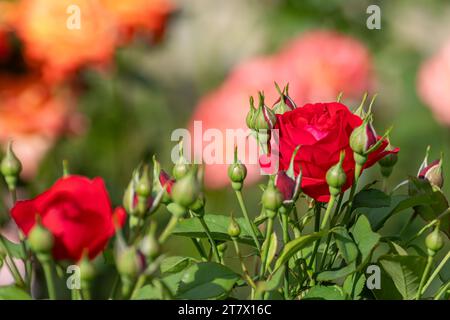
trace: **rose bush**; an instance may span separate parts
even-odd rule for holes
[[[11,211],[11,215],[21,230],[27,235],[36,223],[36,217],[39,216],[44,227],[48,229],[53,235],[55,242],[53,249],[53,257],[58,260],[68,259],[74,261],[78,261],[86,249],[91,259],[97,256],[105,247],[108,241],[115,234],[115,225],[120,226],[124,225],[126,214],[124,209],[120,207],[113,210],[103,180],[99,178],[91,180],[82,176],[71,176],[61,178],[48,190],[31,200],[18,201]]]

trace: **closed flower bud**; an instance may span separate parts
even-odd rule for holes
[[[191,170],[187,175],[180,180],[176,181],[172,188],[172,192],[171,193],[173,201],[180,206],[185,208],[189,208],[197,199],[200,193],[200,185],[197,179],[195,170]]]
[[[120,275],[125,277],[134,278],[143,270],[144,264],[137,250],[133,247],[126,247],[119,251],[117,255],[116,260],[117,269]]]
[[[426,237],[425,242],[426,246],[430,253],[433,255],[441,249],[444,245],[444,240],[441,234],[440,233],[439,228],[436,228]]]
[[[252,96],[250,98],[250,108],[247,114],[246,119],[247,128],[255,130],[254,123],[254,118],[256,113],[256,109],[254,105],[254,100]]]
[[[165,191],[160,201],[161,203],[166,204],[170,203],[171,199],[170,195],[172,190],[172,187],[175,182],[175,180],[169,176],[169,174],[162,170],[159,162],[153,156],[153,188],[154,197],[156,197],[162,190],[165,186]]]
[[[439,159],[434,161],[420,171],[418,177],[422,179],[427,179],[430,183],[430,184],[439,188],[442,188],[444,181],[444,179],[442,169],[442,159]]]
[[[231,216],[230,223],[227,231],[229,236],[233,238],[239,237],[241,230],[239,225],[233,217],[234,216]]]
[[[0,164],[0,170],[6,181],[7,185],[10,190],[14,190],[16,187],[19,175],[22,170],[22,165],[21,163],[15,154],[12,149],[12,142],[9,142],[6,153]]]
[[[237,147],[235,147],[234,154],[234,163],[228,166],[228,175],[232,183],[232,185],[233,189],[238,191],[242,189],[243,183],[247,175],[247,169],[245,165],[240,162],[237,158]]]
[[[223,254],[226,250],[227,250],[228,246],[226,242],[223,242],[217,245],[217,247],[218,251]]]
[[[254,116],[253,119],[253,128],[258,131],[261,130],[271,130],[275,125],[276,121],[276,117],[273,111],[266,106],[264,102],[264,96],[260,91],[259,96],[260,100],[259,107],[256,111]]]
[[[140,249],[142,253],[143,254],[147,257],[151,259],[152,259],[156,258],[159,254],[161,249],[160,245],[153,235],[148,235],[143,238],[143,239],[140,244]]]
[[[125,191],[122,204],[124,208],[129,214],[134,215],[135,213],[136,198],[135,195],[135,184],[133,180],[132,180]]]
[[[191,168],[187,160],[184,156],[183,149],[183,140],[180,140],[179,145],[179,157],[176,164],[174,166],[172,172],[173,177],[177,180],[181,179],[183,177],[188,173]]]
[[[297,108],[296,104],[295,103],[289,95],[288,93],[289,85],[288,85],[281,91],[277,83],[275,83],[276,88],[280,96],[276,102],[274,104],[272,108],[274,114],[283,114],[286,112],[291,111]]]
[[[340,194],[342,187],[345,185],[347,178],[345,171],[342,166],[342,164],[345,158],[345,153],[343,150],[340,154],[340,158],[338,163],[330,168],[327,172],[326,175],[326,180],[329,187],[330,194],[333,196]]]
[[[139,197],[148,198],[151,194],[151,184],[149,175],[148,171],[148,167],[149,166],[145,165],[144,166],[135,187],[136,191],[136,193]]]
[[[201,193],[197,199],[189,208],[196,216],[203,216],[205,212],[204,213],[205,201],[205,197],[203,193]]]
[[[381,173],[386,178],[390,176],[393,170],[393,168],[397,162],[398,161],[398,157],[397,153],[389,153],[377,162],[380,165]],[[385,150],[388,151],[392,151],[394,148],[389,144],[386,148]]]
[[[80,269],[80,279],[82,283],[82,286],[85,286],[94,279],[96,275],[96,271],[94,266],[92,262],[89,260],[87,256],[85,256],[79,261],[78,265]]]
[[[281,192],[274,186],[274,183],[272,179],[267,187],[263,193],[262,198],[262,203],[264,208],[266,209],[268,216],[271,215],[275,216],[278,210],[281,206],[283,203],[283,196]]]
[[[358,127],[354,129],[350,137],[350,146],[354,153],[362,156],[366,156],[370,150],[378,141],[378,137],[373,127],[371,122],[370,117],[366,117],[363,123]],[[354,161],[357,161],[356,157]]]
[[[51,232],[42,225],[38,218],[38,220],[34,227],[30,231],[28,235],[28,242],[30,246],[31,250],[37,254],[45,254],[50,253],[53,247],[54,243],[54,238]]]

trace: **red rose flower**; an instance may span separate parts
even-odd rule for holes
[[[343,165],[348,180],[342,189],[344,191],[352,185],[354,178],[354,170],[355,164],[352,151],[349,145],[349,138],[353,130],[362,124],[362,119],[351,113],[345,105],[336,102],[326,103],[307,104],[302,107],[277,116],[277,122],[275,128],[279,130],[279,170],[288,170],[291,157],[296,147],[300,145],[300,149],[295,158],[294,170],[297,175],[302,170],[302,191],[318,201],[325,202],[329,201],[329,192],[326,180],[326,173],[328,169],[339,161],[340,152],[345,149],[346,155]],[[388,153],[395,153],[399,150],[385,151],[388,141],[383,141],[378,149],[370,154],[364,168],[370,167]]]
[[[36,223],[36,215],[40,215],[42,223],[53,235],[55,242],[53,250],[54,259],[61,260],[67,259],[77,261],[81,258],[84,250],[88,250],[88,255],[92,259],[104,249],[108,241],[115,234],[115,223],[122,226],[125,221],[126,214],[124,209],[119,207],[113,211],[109,197],[102,178],[96,178],[92,180],[82,176],[72,176],[65,178],[61,178],[48,190],[31,200],[18,201],[11,211],[11,215],[21,230],[27,235]]]

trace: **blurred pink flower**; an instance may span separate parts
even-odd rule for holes
[[[202,121],[203,131],[209,128],[215,128],[224,133],[226,129],[246,128],[245,118],[249,108],[248,100],[250,95],[256,96],[258,91],[264,91],[267,105],[271,105],[279,98],[274,86],[274,80],[281,85],[290,84],[290,95],[298,105],[310,102],[335,100],[341,90],[347,98],[360,98],[364,91],[369,90],[372,84],[372,65],[368,50],[359,42],[353,38],[330,31],[312,31],[304,34],[287,45],[274,55],[263,57],[258,57],[242,63],[234,68],[221,86],[201,99],[194,112],[191,121]],[[225,187],[229,182],[226,170],[227,165],[205,165],[205,182],[208,188],[216,188]],[[260,176],[258,165],[250,165],[246,183],[256,182]],[[240,159],[249,159],[244,149],[240,151]],[[228,148],[227,152],[232,152],[232,148]],[[202,137],[193,137],[198,140]]]
[[[450,126],[450,40],[439,52],[424,63],[419,70],[417,86],[419,95],[424,102],[430,107],[436,120],[445,125]]]

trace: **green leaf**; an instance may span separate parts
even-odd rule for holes
[[[303,298],[305,300],[345,300],[345,297],[342,291],[342,289],[337,286],[323,286],[319,285],[313,287],[307,292]]]
[[[439,188],[435,188],[430,184],[428,180],[424,179],[420,179],[416,177],[409,177],[409,181],[408,190],[409,194],[413,196],[422,196],[429,197],[429,201],[425,203],[418,205],[414,207],[415,212],[419,214],[425,221],[429,222],[435,219],[449,207],[448,201],[445,196]],[[447,234],[448,237],[450,237],[450,216],[448,215],[442,219],[441,218],[440,229]]]
[[[355,272],[356,270],[356,261],[355,261],[350,264],[342,268],[338,269],[324,271],[318,274],[317,276],[317,280],[320,281],[332,281],[338,279],[343,278]]]
[[[161,263],[160,268],[162,274],[175,273],[177,273],[181,271],[189,266],[193,260],[193,259],[189,257],[177,256],[171,256],[173,257],[168,257],[164,259]]]
[[[204,262],[202,263],[194,264],[184,272],[177,293],[177,298],[182,299],[222,299],[227,297],[235,284],[240,278],[240,276],[228,268],[220,264],[211,262]]]
[[[285,245],[278,258],[275,264],[275,270],[277,269],[287,262],[288,262],[291,257],[303,248],[307,246],[316,240],[319,239],[327,233],[322,231],[302,236],[299,237],[289,242]]]
[[[333,230],[335,241],[340,253],[344,259],[348,264],[356,260],[358,256],[358,249],[352,238],[344,227],[338,227]]]
[[[269,269],[269,267],[275,256],[277,249],[277,242],[278,244],[277,236],[275,232],[273,232],[270,238],[270,246],[269,244],[268,254],[266,262],[266,269]],[[261,252],[264,252],[264,249],[267,244],[267,241],[264,241],[263,246],[262,244]]]
[[[20,288],[15,286],[16,285],[13,285],[9,286],[4,286],[0,287],[0,300],[31,300],[31,297],[27,292]]]
[[[26,259],[26,255],[20,243],[15,243],[9,240],[5,237],[1,235],[0,236],[2,238],[0,242],[0,246],[6,246],[6,248],[13,258],[22,259]]]
[[[389,275],[398,291],[404,299],[410,300],[414,298],[418,289],[420,280],[426,264],[426,258],[418,256],[385,255],[385,256],[380,257],[379,261],[386,273]]]
[[[360,297],[360,295],[363,290],[365,286],[366,278],[364,274],[358,273],[353,273],[346,278],[343,285],[343,291],[353,300],[358,300]]]
[[[361,260],[360,265],[365,265],[370,258],[372,251],[378,243],[380,239],[380,235],[372,231],[370,224],[366,216],[361,215],[356,222],[353,228],[352,232],[351,232],[361,254]]]
[[[209,228],[213,239],[223,241],[232,241],[227,231],[230,221],[230,216],[208,214],[204,216],[205,221]],[[189,218],[179,221],[178,223],[172,232],[173,235],[183,236],[193,238],[208,238],[203,227],[197,218]],[[237,240],[239,242],[254,246],[255,244],[252,237],[250,228],[244,218],[240,217],[234,219],[240,225],[241,233]],[[262,234],[258,234],[258,239],[263,240]]]
[[[285,266],[284,265],[270,275],[268,279],[265,283],[265,291],[271,291],[275,290],[280,287],[283,281],[284,277],[285,270]]]
[[[365,207],[357,208],[355,211],[359,214],[364,214],[369,220],[373,230],[377,231],[382,228],[387,220],[395,214],[399,213],[418,205],[427,203],[430,201],[430,197],[426,195],[420,195],[411,197],[406,195],[396,195],[391,197],[391,202],[389,207],[377,207],[373,208]]]
[[[375,288],[371,290],[377,300],[402,300],[402,297],[389,275],[385,272],[383,268],[381,268],[380,280],[380,289]]]
[[[363,207],[374,208],[385,207],[389,207],[391,203],[391,197],[383,192],[379,190],[375,189],[366,189],[368,190],[363,190],[356,194],[353,201],[353,207],[356,208]]]
[[[161,289],[156,287],[156,286],[149,284],[140,288],[137,294],[133,299],[134,300],[158,300],[162,299],[161,293]]]

